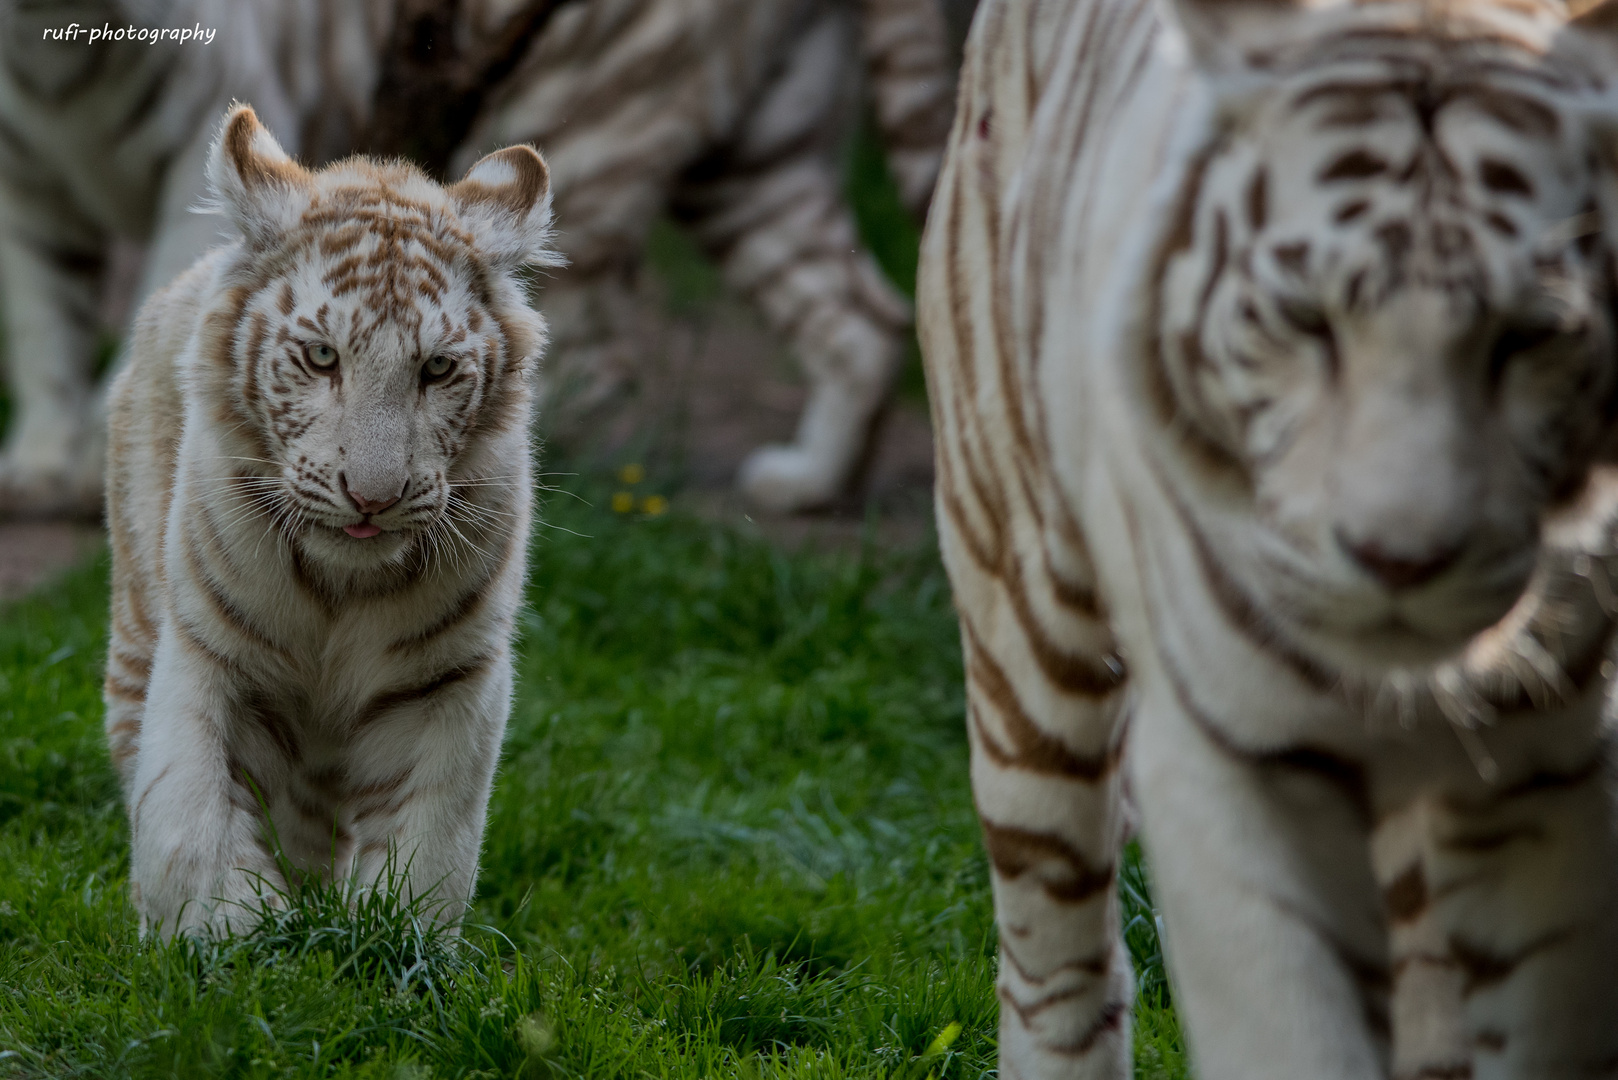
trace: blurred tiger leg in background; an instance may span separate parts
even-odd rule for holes
[[[676,215],[719,263],[728,283],[756,304],[772,329],[790,343],[804,368],[810,391],[793,444],[756,450],[741,469],[743,493],[763,507],[783,512],[825,505],[843,493],[852,478],[904,356],[910,318],[909,306],[859,243],[857,227],[842,190],[837,151],[857,108],[854,26],[847,10],[818,5],[794,40],[787,58],[728,144],[682,175],[672,203]]]
[[[99,287],[106,243],[99,230],[63,206],[49,190],[14,190],[6,198],[10,215],[0,226],[0,290],[5,336],[5,374],[11,399],[11,416],[0,458],[0,517],[96,517],[100,513],[102,438],[93,405]]]

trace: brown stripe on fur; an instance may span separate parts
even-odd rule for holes
[[[1127,677],[1121,658],[1111,654],[1098,660],[1087,653],[1065,649],[1048,637],[1029,600],[1020,557],[1013,546],[1007,545],[1002,549],[1005,557],[1001,575],[1006,594],[1030,648],[1030,653],[1047,679],[1066,693],[1078,696],[1100,697],[1122,686]]]
[[[1383,890],[1383,905],[1392,923],[1397,924],[1407,923],[1416,920],[1425,912],[1430,902],[1430,897],[1421,863],[1413,864]]]
[[[1512,827],[1478,832],[1461,832],[1435,837],[1435,846],[1442,850],[1475,854],[1492,852],[1515,842],[1543,841],[1548,837],[1544,826],[1538,822],[1524,822]]]
[[[143,683],[150,680],[151,664],[149,657],[131,653],[114,645],[109,655],[109,659],[116,662],[130,674],[139,678]]]
[[[1329,749],[1301,744],[1282,748],[1255,749],[1239,745],[1196,700],[1188,682],[1171,655],[1164,651],[1161,658],[1164,670],[1177,701],[1195,727],[1202,732],[1212,745],[1227,756],[1261,770],[1272,770],[1314,777],[1341,794],[1354,810],[1358,818],[1369,828],[1372,821],[1371,800],[1364,765]]]
[[[354,722],[355,729],[362,728],[385,716],[391,710],[406,704],[422,702],[445,689],[482,674],[493,664],[493,657],[480,656],[459,663],[412,687],[386,691],[375,696],[357,712]]]
[[[1339,676],[1295,647],[1272,619],[1245,591],[1231,575],[1170,479],[1153,462],[1153,468],[1192,545],[1201,575],[1217,605],[1233,627],[1256,648],[1284,665],[1314,691],[1326,693],[1336,690],[1340,684]]]
[[[233,658],[217,650],[205,640],[198,630],[184,619],[177,617],[174,621],[181,643],[203,658],[224,669],[235,670],[238,665]]]
[[[969,678],[994,706],[1001,719],[1001,725],[1012,745],[1009,749],[1002,747],[983,725],[974,705],[968,709],[985,751],[996,764],[1092,783],[1108,777],[1119,763],[1117,748],[1110,748],[1098,755],[1084,755],[1073,750],[1058,737],[1042,729],[1026,711],[1011,681],[979,640],[969,621],[963,618],[962,625],[969,643],[967,662]]]
[[[1484,813],[1517,799],[1531,798],[1538,795],[1565,791],[1605,778],[1609,747],[1603,742],[1587,761],[1567,771],[1540,770],[1510,785],[1480,797],[1469,797],[1451,793],[1446,795],[1444,801],[1449,808],[1465,813]]]
[[[347,801],[354,802],[378,798],[384,798],[397,794],[410,779],[414,771],[413,764],[384,779],[370,782],[352,788],[347,794]]]
[[[1168,370],[1161,331],[1163,298],[1161,288],[1151,290],[1147,320],[1146,363],[1143,373],[1146,396],[1160,430],[1170,445],[1178,446],[1188,466],[1250,486],[1250,479],[1241,464],[1196,425],[1186,423]],[[1207,170],[1221,147],[1215,142],[1199,150],[1190,162],[1177,196],[1171,223],[1153,257],[1147,281],[1163,283],[1170,260],[1194,246],[1196,215]]]
[[[1050,1052],[1069,1057],[1076,1057],[1086,1055],[1099,1044],[1100,1040],[1108,1034],[1120,1030],[1129,1014],[1130,1006],[1122,1002],[1110,1002],[1104,1007],[1090,1027],[1074,1043],[1047,1045],[1041,1047]]]
[[[144,704],[146,697],[146,688],[144,684],[137,685],[118,680],[109,674],[104,680],[103,689],[106,695],[138,704]],[[112,732],[116,727],[109,727],[107,731]]]
[[[1477,991],[1494,986],[1510,978],[1523,963],[1535,954],[1560,945],[1573,936],[1570,929],[1560,929],[1547,934],[1510,953],[1501,952],[1453,933],[1448,940],[1450,952],[1464,972],[1463,996],[1470,996]]]
[[[1081,996],[1092,988],[1082,985],[1074,985],[1051,993],[1026,1004],[1018,1000],[1008,988],[1002,987],[997,990],[997,997],[1016,1012],[1025,1027],[1029,1025],[1031,1019],[1050,1008]]]
[[[1033,975],[1016,955],[1006,942],[1001,940],[1001,955],[1004,961],[1015,970],[1020,978],[1031,985],[1042,986],[1064,973],[1076,972],[1096,976],[1105,975],[1111,964],[1115,948],[1110,940],[1103,946],[1102,951],[1092,956],[1066,962],[1053,969],[1044,976]]]
[[[268,736],[288,762],[299,761],[302,756],[302,741],[296,722],[263,692],[252,692],[245,695],[236,703],[238,716],[250,722]]]
[[[1111,862],[1099,868],[1092,867],[1074,846],[1057,835],[998,824],[979,814],[986,847],[995,870],[1008,880],[1014,880],[1030,872],[1034,873],[1042,890],[1053,900],[1065,904],[1083,903],[1110,890],[1115,876],[1115,867]]]
[[[137,799],[131,812],[131,821],[138,825],[141,810],[146,799],[156,787],[169,773],[173,767],[171,763],[165,765],[154,778],[150,781]]]
[[[183,556],[195,582],[217,618],[254,646],[285,660],[290,658],[287,650],[257,627],[247,615],[231,599],[214,579],[197,552],[193,532],[184,532],[182,536]]]

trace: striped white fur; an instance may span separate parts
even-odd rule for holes
[[[945,22],[933,0],[562,0],[510,75],[483,90],[480,116],[451,172],[498,146],[527,141],[544,147],[555,168],[560,248],[572,265],[546,282],[539,304],[554,321],[556,366],[550,398],[587,417],[577,386],[613,387],[635,369],[621,321],[625,283],[656,214],[672,207],[802,359],[813,393],[793,445],[760,451],[743,472],[743,486],[762,504],[790,510],[831,500],[850,482],[903,354],[910,311],[863,250],[842,192],[838,157],[855,118],[863,52],[876,119],[889,140],[896,177],[910,206],[924,208],[947,129],[952,85]],[[290,150],[318,163],[366,146],[391,47],[411,38],[394,30],[432,6],[408,0],[212,3],[207,0],[92,0],[71,9],[25,1],[0,12],[9,21],[0,60],[0,277],[8,329],[8,380],[18,416],[0,458],[0,514],[92,513],[98,504],[100,450],[91,430],[95,295],[102,255],[112,235],[152,243],[141,297],[190,264],[215,237],[215,221],[186,213],[200,201],[210,120],[233,98],[253,103]],[[73,22],[217,26],[214,44],[40,43],[40,28]],[[453,7],[456,40],[483,41],[547,0],[482,0]],[[565,429],[569,416],[557,415],[546,431]]]
[[[633,267],[653,218],[667,206],[719,264],[729,285],[753,301],[770,326],[791,344],[808,378],[811,392],[792,445],[760,449],[744,464],[739,483],[752,500],[772,509],[794,510],[826,503],[840,494],[853,476],[903,355],[910,310],[861,246],[843,191],[839,157],[857,105],[859,42],[863,39],[873,76],[877,116],[889,131],[899,177],[914,207],[924,206],[949,118],[946,31],[936,0],[788,0],[596,0],[562,7],[522,68],[490,102],[458,160],[515,139],[544,146],[556,179],[559,244],[571,266],[547,283],[540,299],[555,332],[556,382],[589,400],[634,370],[623,319],[628,312],[626,268]]]
[[[105,687],[107,735],[131,817],[131,884],[143,927],[166,933],[229,925],[266,882],[282,884],[264,814],[294,867],[369,886],[395,857],[411,894],[430,895],[439,918],[457,919],[472,891],[488,793],[510,704],[513,622],[522,594],[531,502],[530,411],[545,324],[527,304],[517,274],[522,265],[552,263],[548,177],[541,157],[521,145],[488,156],[457,184],[442,188],[411,167],[353,158],[312,174],[294,164],[244,105],[229,113],[213,153],[210,175],[241,238],[210,253],[142,307],[131,355],[111,394],[108,509],[113,543],[113,620]]]
[[[1265,4],[1226,0],[984,0],[969,40],[957,116],[922,254],[920,320],[938,443],[937,517],[966,647],[974,790],[989,853],[1001,936],[1002,1077],[1129,1077],[1131,980],[1113,889],[1128,791],[1154,873],[1176,1003],[1203,1080],[1618,1077],[1618,833],[1610,710],[1618,474],[1602,463],[1615,413],[1618,6],[1598,7],[1576,21],[1554,0]]]
[[[4,371],[14,413],[0,457],[0,515],[99,514],[102,488],[101,420],[92,377],[97,344],[99,290],[110,238],[124,237],[149,247],[137,295],[143,297],[181,272],[221,236],[218,219],[193,213],[206,194],[203,173],[214,121],[233,99],[251,101],[293,152],[345,151],[368,103],[376,60],[365,5],[194,0],[18,0],[0,7],[0,313],[5,325]],[[211,43],[88,42],[88,27],[191,27],[199,23],[216,31]],[[43,35],[76,24],[85,29],[75,40],[54,41]]]

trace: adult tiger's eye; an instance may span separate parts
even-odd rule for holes
[[[323,370],[329,370],[337,365],[339,357],[337,350],[331,346],[321,343],[305,344],[303,350],[305,358],[313,367]]]
[[[431,380],[442,378],[450,372],[454,366],[454,359],[450,357],[441,355],[434,355],[427,360],[423,366],[422,371],[424,378]]]

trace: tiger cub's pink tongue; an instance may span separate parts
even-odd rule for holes
[[[352,537],[359,539],[366,539],[378,535],[382,530],[377,526],[369,522],[344,526],[344,531]]]

